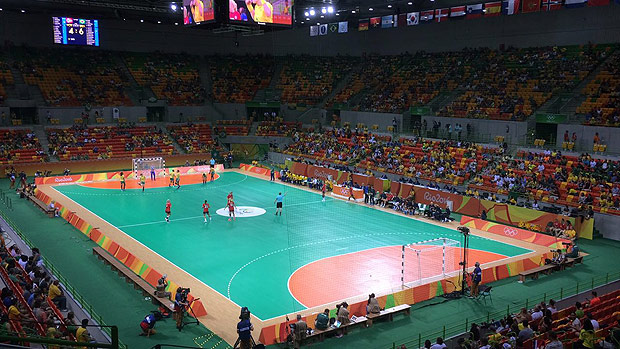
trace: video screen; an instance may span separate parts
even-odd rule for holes
[[[215,18],[214,8],[213,4],[213,0],[183,0],[184,25],[194,25],[199,24],[205,22],[213,21]]]
[[[98,20],[85,19],[66,17],[52,17],[53,21],[53,31],[54,43],[58,44],[67,45],[99,46],[99,24]]]
[[[233,21],[272,25],[281,25],[292,26],[293,16],[293,0],[229,0],[229,19]]]

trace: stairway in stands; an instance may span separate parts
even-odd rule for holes
[[[43,150],[44,150],[46,154],[49,154],[49,143],[45,129],[43,125],[33,125],[32,129],[39,141]],[[50,155],[49,160],[51,162],[56,162],[60,161],[55,157],[51,157]]]
[[[172,141],[172,145],[174,146],[176,152],[180,154],[184,154],[187,153],[185,149],[178,144],[176,140],[172,137],[169,130],[168,130],[165,122],[160,122],[156,123],[157,127],[161,129],[165,135],[169,137]]]
[[[135,106],[141,105],[141,100],[147,100],[152,97],[157,98],[153,92],[150,88],[144,87],[139,85],[125,63],[124,59],[119,55],[112,55],[115,65],[120,68],[120,73],[121,77],[124,81],[129,82],[129,88],[126,88],[125,91],[127,95]]]

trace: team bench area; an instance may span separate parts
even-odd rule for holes
[[[549,274],[555,271],[563,270],[576,264],[582,263],[583,259],[582,255],[577,256],[579,257],[573,258],[567,258],[565,262],[561,264],[548,264],[519,273],[519,282],[521,283],[525,282],[526,278],[530,277],[533,279],[537,279],[540,273]]]
[[[101,247],[98,246],[93,248],[93,254],[97,256],[99,259],[103,260],[105,264],[109,265],[117,272],[119,276],[124,277],[126,281],[134,284],[134,288],[138,290],[142,290],[143,295],[151,297],[153,304],[160,305],[167,309],[170,313],[174,312],[174,308],[170,299],[162,297],[157,297],[155,294],[155,288],[132,271]]]

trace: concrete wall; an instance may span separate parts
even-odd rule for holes
[[[63,108],[42,107],[38,108],[39,123],[46,124],[46,117],[48,109],[51,113],[52,118],[56,118],[59,119],[61,124],[72,124],[75,118],[79,118],[84,110],[84,107]],[[139,117],[145,117],[147,114],[146,107],[138,106],[132,107],[118,107],[120,113],[120,117],[126,118],[128,122],[137,122]],[[90,123],[95,123],[94,115],[95,111],[99,111],[100,117],[104,117],[107,124],[113,122],[112,107],[95,107],[90,110]]]
[[[480,137],[484,138],[486,141],[493,142],[495,136],[504,136],[507,143],[516,143],[524,139],[527,132],[527,122],[507,121],[494,121],[473,119],[455,118],[445,117],[425,116],[421,119],[427,121],[427,128],[428,130],[432,129],[433,121],[441,122],[441,128],[445,129],[445,124],[450,124],[453,126],[458,123],[462,125],[463,129],[463,136],[466,132],[466,125],[471,124],[473,132]],[[508,133],[506,128],[508,125]]]
[[[602,142],[607,145],[607,152],[614,153],[620,153],[620,140],[618,128],[610,127],[576,125],[558,125],[557,132],[557,146],[561,147],[564,137],[565,130],[568,130],[570,136],[574,131],[577,134],[576,151],[585,151],[592,152],[593,148],[593,141],[594,135],[598,132]]]
[[[102,20],[100,24],[101,48],[126,51],[148,51],[157,50],[173,52],[183,52],[189,50],[194,54],[224,54],[269,53],[277,55],[292,54],[329,55],[344,54],[355,55],[378,52],[385,54],[395,54],[407,51],[425,50],[430,51],[457,50],[467,47],[486,47],[497,48],[501,45],[523,47],[534,46],[616,42],[620,36],[620,6],[613,3],[609,6],[493,17],[399,28],[363,31],[357,31],[354,20],[349,24],[350,32],[346,34],[335,34],[310,38],[308,25],[296,29],[273,32],[260,36],[235,38],[235,33],[215,34],[210,30],[141,23],[134,21]],[[17,44],[23,43],[35,46],[52,46],[51,18],[47,15],[11,13],[4,11],[0,13],[0,41],[9,40]],[[234,41],[240,42],[238,48]]]
[[[373,125],[377,124],[380,131],[386,131],[388,126],[393,126],[393,119],[396,118],[399,130],[401,126],[403,117],[402,114],[382,113],[365,112],[347,111],[341,111],[340,116],[342,122],[351,122],[351,127],[355,127],[359,123],[363,123],[369,128]]]
[[[247,119],[247,110],[245,104],[239,103],[213,103],[213,107],[222,114],[224,120],[232,120]]]
[[[610,215],[595,213],[594,220],[595,218],[595,228],[602,233],[605,238],[616,240],[620,240],[620,231],[617,226],[620,226],[620,216]]]

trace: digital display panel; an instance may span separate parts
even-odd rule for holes
[[[293,0],[229,0],[229,20],[232,22],[246,22],[254,24],[277,25],[281,25],[292,26],[293,18]]]
[[[99,20],[84,19],[67,17],[53,17],[53,31],[54,43],[59,44],[68,45],[100,46],[99,35]]]
[[[213,5],[213,0],[183,0],[184,25],[194,25],[207,22],[213,21],[215,18],[214,6]]]

